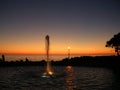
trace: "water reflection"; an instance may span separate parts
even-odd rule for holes
[[[74,70],[72,66],[67,66],[66,69],[66,90],[72,90],[76,88],[75,81],[75,79]]]
[[[41,75],[43,74],[44,68],[45,67],[36,66],[24,67],[20,66],[22,67],[1,67],[0,70],[0,90],[120,90],[119,85],[120,84],[119,79],[119,73],[117,76],[110,70],[103,68],[97,68],[79,67],[75,67],[69,66],[65,67],[55,66],[54,69],[56,73],[54,77],[48,78],[42,78]]]

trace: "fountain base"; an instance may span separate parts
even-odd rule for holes
[[[42,77],[44,77],[49,78],[54,76],[52,75],[54,75],[52,71],[48,71],[44,73],[43,73]]]

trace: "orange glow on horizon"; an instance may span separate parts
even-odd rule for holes
[[[99,45],[101,46],[97,45],[92,47],[93,46],[88,46],[90,47],[83,45],[85,46],[77,44],[73,45],[75,44],[70,44],[70,47],[68,48],[69,45],[68,45],[64,43],[62,44],[52,43],[52,45],[50,45],[50,54],[62,54],[60,55],[64,54],[68,54],[68,49],[70,49],[70,54],[83,55],[105,55],[103,54],[108,55],[106,54],[110,55],[108,54],[112,55],[111,54],[113,55],[114,53],[114,49],[112,49],[104,47],[99,47],[104,45]],[[27,45],[25,44],[7,45],[6,43],[6,46],[2,47],[0,47],[1,48],[2,48],[0,51],[1,51],[0,54],[46,54],[45,46],[44,43],[39,44],[35,45],[33,44],[32,46],[29,42],[29,45],[27,42]]]
[[[106,52],[108,51],[104,52],[98,52],[100,51],[96,52],[71,52],[71,55],[114,55],[116,53],[112,52]],[[8,51],[6,52],[1,52],[0,54],[47,54],[44,52],[39,53],[41,52],[31,52],[27,51],[21,52],[16,52],[12,51],[14,52],[10,51],[12,52]],[[65,52],[52,52],[49,54],[54,55],[63,55],[68,54],[67,51]]]

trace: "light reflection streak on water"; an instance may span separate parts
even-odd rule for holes
[[[71,66],[67,66],[66,69],[66,90],[72,90],[76,88],[75,82],[74,71],[73,67]]]

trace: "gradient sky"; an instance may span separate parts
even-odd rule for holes
[[[67,47],[70,46],[71,48],[71,53],[87,54],[108,53],[112,53],[114,50],[110,48],[106,48],[105,45],[107,40],[108,40],[120,31],[120,1],[118,0],[0,0],[0,52],[3,53],[45,53],[45,36],[48,34],[50,37],[50,52],[53,53],[63,53],[63,54],[67,53]]]

